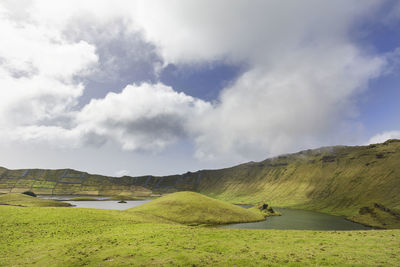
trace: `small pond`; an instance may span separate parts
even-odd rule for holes
[[[265,221],[249,223],[232,224],[221,226],[221,228],[251,229],[262,229],[305,230],[370,230],[371,228],[347,220],[343,217],[330,215],[328,214],[311,211],[282,208],[273,208],[282,214],[282,216],[274,216],[268,217]]]

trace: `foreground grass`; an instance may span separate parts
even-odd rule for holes
[[[153,215],[183,224],[190,224],[194,225],[203,224],[223,224],[230,223],[251,222],[264,220],[264,215],[257,209],[253,211],[245,209],[229,203],[218,200],[193,192],[184,191],[167,195],[160,198],[136,207],[126,210],[129,212],[140,212]]]
[[[400,230],[368,231],[293,231],[271,230],[241,230],[193,227],[176,224],[151,215],[132,212],[70,208],[49,208],[0,206],[0,265],[73,266],[86,265],[95,266],[118,265],[141,265],[145,266],[156,265],[172,266],[179,265],[220,265],[229,266],[282,265],[296,266],[313,265],[335,265],[364,266],[369,265],[396,266],[400,264]]]

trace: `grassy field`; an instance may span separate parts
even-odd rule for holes
[[[261,212],[247,210],[229,203],[210,198],[197,193],[184,191],[170,194],[136,207],[126,210],[129,212],[139,212],[147,214],[151,214],[169,220],[184,224],[221,224],[260,221],[265,219]]]
[[[305,266],[337,265],[348,266],[398,266],[400,262],[400,230],[354,231],[303,231],[222,229],[181,225],[149,214],[133,212],[73,208],[23,207],[0,206],[0,266],[30,265],[39,266],[112,266],[119,265],[148,266],[152,265],[161,266],[208,266],[212,265],[225,266]]]

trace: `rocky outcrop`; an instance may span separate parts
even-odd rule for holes
[[[267,203],[262,202],[258,204],[251,208],[249,209],[252,210],[257,210],[263,214],[265,216],[263,217],[272,216],[278,216],[282,215],[278,212],[274,211],[272,207],[267,204]]]

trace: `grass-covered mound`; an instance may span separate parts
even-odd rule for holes
[[[151,214],[176,222],[186,224],[220,224],[246,222],[259,221],[264,219],[264,217],[260,212],[250,211],[240,207],[193,192],[184,191],[167,195],[134,208],[129,209],[128,211],[140,212],[142,213]]]
[[[23,207],[66,207],[71,206],[71,204],[59,201],[51,200],[46,200],[31,196],[25,194],[13,193],[12,194],[8,194],[0,195],[0,205],[22,206]]]

